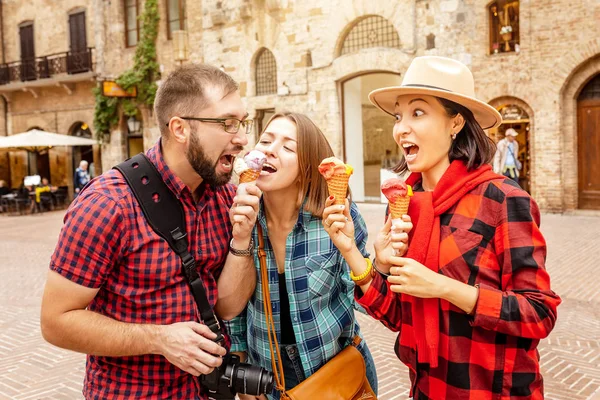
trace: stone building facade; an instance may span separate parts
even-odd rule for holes
[[[91,137],[95,100],[91,92],[96,83],[95,60],[96,22],[93,11],[94,1],[76,0],[66,0],[59,3],[41,0],[26,2],[15,0],[1,0],[1,49],[2,65],[0,69],[0,135],[9,135],[23,132],[35,128],[47,131],[86,137]],[[100,165],[99,145],[73,148],[54,148],[39,154],[22,151],[0,152],[0,178],[10,183],[11,187],[19,187],[25,175],[38,174],[48,178],[54,186],[72,186],[73,172],[80,160],[85,159],[94,165]]]
[[[378,87],[399,84],[412,58],[423,55],[439,55],[457,59],[468,65],[474,73],[477,97],[498,108],[507,122],[489,135],[498,141],[509,126],[518,130],[522,150],[519,155],[524,165],[522,184],[546,211],[559,212],[584,208],[600,208],[600,174],[596,173],[600,156],[600,77],[600,3],[595,0],[568,1],[564,0],[401,0],[394,2],[366,0],[299,1],[285,0],[159,0],[161,18],[157,48],[163,76],[177,66],[172,30],[185,29],[189,45],[187,58],[181,62],[205,62],[221,67],[238,81],[251,117],[258,120],[256,134],[273,112],[286,109],[306,113],[321,127],[337,154],[356,168],[351,183],[355,199],[376,202],[383,158],[396,158],[399,150],[390,139],[393,120],[373,108],[366,99],[367,92]],[[135,3],[140,14],[144,0],[83,1],[68,0],[69,6],[89,7],[89,42],[95,42],[94,54],[96,79],[113,79],[132,65],[135,46],[127,46],[127,32],[131,31],[131,23],[127,23],[127,6]],[[101,145],[102,167],[105,171],[139,147],[149,148],[159,136],[151,111],[140,109],[141,128],[132,134],[124,118]],[[21,2],[4,0],[4,32],[28,18],[21,9],[40,6],[16,6]],[[29,109],[9,103],[9,132],[16,132],[19,114]],[[65,17],[53,7],[44,18],[64,21]],[[18,56],[13,37],[11,47],[6,46],[9,62]],[[76,83],[74,92],[61,97],[75,96],[79,88],[93,83]],[[39,99],[49,91],[65,91],[56,85],[41,92]],[[36,0],[29,3],[49,4],[49,1]],[[31,94],[19,91],[17,99]],[[92,119],[82,116],[78,119],[90,123]],[[80,100],[77,107],[90,103]],[[51,113],[38,112],[38,117]]]

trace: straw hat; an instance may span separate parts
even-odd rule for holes
[[[409,94],[417,95],[421,94],[443,98],[459,104],[471,110],[476,120],[484,130],[500,125],[502,118],[498,111],[493,107],[475,98],[474,81],[472,73],[465,65],[458,61],[444,57],[430,56],[422,56],[414,59],[405,73],[401,86],[386,87],[372,91],[369,95],[369,100],[380,109],[393,116],[396,101],[399,96]]]

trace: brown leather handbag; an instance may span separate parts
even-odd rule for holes
[[[353,342],[324,365],[320,369],[298,385],[290,390],[285,390],[285,380],[279,347],[276,335],[270,296],[268,275],[266,263],[266,254],[264,247],[263,231],[259,223],[258,227],[259,257],[266,318],[268,331],[273,373],[275,377],[275,388],[280,391],[282,400],[377,400],[376,396],[371,387],[366,376],[366,365],[363,357],[356,347],[362,341],[358,335],[354,337]]]

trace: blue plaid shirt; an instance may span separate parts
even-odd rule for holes
[[[321,219],[301,209],[297,222],[286,241],[285,275],[290,307],[291,320],[302,365],[307,378],[348,345],[356,334],[360,334],[360,329],[354,315],[354,308],[362,310],[354,301],[354,284],[349,276],[349,267],[323,228]],[[255,293],[243,313],[234,319],[225,323],[230,333],[232,342],[231,351],[247,351],[249,363],[271,370],[271,359],[264,308],[259,259],[256,253],[254,257],[258,276]],[[269,240],[264,208],[262,201],[258,217],[263,231],[274,322],[279,342],[281,337],[280,320],[280,297],[278,281],[278,271],[274,253]],[[366,225],[355,204],[351,202],[351,215],[355,228],[355,238],[358,248],[364,256],[369,257],[365,248],[368,236]],[[258,243],[257,228],[253,233],[254,243]],[[358,347],[362,351],[363,343]]]

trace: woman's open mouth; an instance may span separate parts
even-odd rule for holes
[[[265,163],[263,166],[262,170],[261,175],[264,173],[265,174],[271,174],[276,172],[277,170],[278,169],[269,163]]]
[[[403,143],[402,146],[407,163],[413,162],[416,158],[419,151],[419,147],[415,144],[411,143]]]

